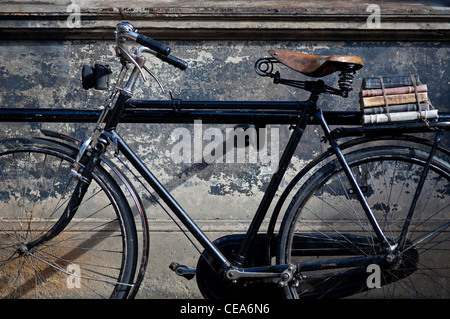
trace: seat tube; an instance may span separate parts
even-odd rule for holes
[[[293,131],[288,142],[279,162],[278,169],[273,175],[255,214],[247,232],[234,261],[233,265],[237,267],[242,267],[244,263],[247,254],[250,249],[254,239],[268,211],[270,206],[293,156],[302,137],[305,129],[308,124],[311,111],[315,108],[318,98],[318,94],[313,93],[310,98],[307,106],[302,111],[296,124],[290,127]]]

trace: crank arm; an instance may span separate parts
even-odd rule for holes
[[[277,266],[259,267],[242,269],[234,268],[228,269],[225,273],[225,277],[233,282],[244,279],[268,279],[269,281],[277,283],[281,287],[288,285],[286,284],[295,278],[296,267],[293,265],[281,265]]]
[[[181,265],[175,262],[172,262],[169,267],[172,271],[173,271],[179,276],[181,276],[189,280],[190,280],[195,277],[196,273],[196,271],[195,269],[191,269],[184,265]]]

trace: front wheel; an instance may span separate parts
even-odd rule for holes
[[[399,247],[394,259],[390,263],[365,258],[379,254],[382,248],[338,160],[330,162],[321,168],[309,178],[294,197],[283,219],[279,234],[278,263],[304,265],[297,282],[286,287],[284,292],[288,298],[333,298],[359,294],[358,297],[384,298],[450,298],[449,230],[450,218],[450,164],[435,157],[433,161],[415,210],[404,247]],[[410,148],[384,146],[364,149],[346,155],[346,159],[380,226],[392,245],[397,243],[428,155],[421,151]],[[366,265],[355,267],[333,267],[343,260],[357,260],[359,258],[369,261]]]
[[[0,141],[0,298],[125,298],[133,284],[137,258],[137,237],[135,225],[131,210],[123,194],[114,179],[101,167],[95,167],[93,175],[93,179],[75,216],[62,232],[52,239],[28,250],[26,244],[39,238],[49,230],[61,216],[78,181],[70,176],[71,167],[78,150],[49,140],[39,139],[15,139]]]

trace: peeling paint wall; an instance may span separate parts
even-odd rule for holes
[[[158,76],[166,91],[171,90],[176,98],[187,100],[229,100],[290,101],[307,99],[307,94],[298,90],[273,84],[269,79],[258,77],[254,71],[254,63],[259,57],[266,56],[269,49],[282,49],[321,55],[344,54],[361,56],[366,66],[356,74],[354,91],[348,99],[326,96],[321,99],[324,110],[344,110],[353,111],[359,108],[357,92],[364,76],[419,74],[421,81],[429,85],[429,95],[434,106],[445,112],[450,112],[449,100],[450,74],[450,42],[433,42],[297,41],[265,41],[191,40],[186,41],[166,41],[172,48],[172,52],[189,63],[188,70],[181,72],[155,59],[148,62],[150,69]],[[171,157],[171,150],[180,140],[170,135],[178,128],[186,128],[194,136],[194,125],[144,124],[123,124],[118,131],[144,160],[149,167],[186,210],[213,239],[229,232],[243,232],[253,215],[270,179],[270,175],[261,175],[261,163],[175,163]],[[109,63],[114,71],[113,80],[121,67],[114,54],[114,43],[106,40],[67,40],[63,41],[3,40],[0,44],[0,76],[1,82],[0,105],[5,107],[48,108],[76,108],[95,109],[103,106],[107,93],[83,90],[81,86],[80,71],[83,64],[92,64],[99,61]],[[150,270],[165,268],[160,272],[149,272],[143,287],[143,296],[199,297],[194,282],[185,283],[166,269],[172,259],[194,267],[198,254],[171,225],[167,216],[155,203],[152,197],[144,193],[145,204],[151,221],[152,230],[156,230],[156,235],[152,237]],[[0,138],[24,135],[38,135],[41,128],[60,131],[83,140],[90,134],[93,124],[34,123],[30,124],[1,123]],[[308,160],[324,151],[327,146],[320,143],[321,131],[314,127],[309,127],[287,174],[287,180],[299,171]],[[139,85],[134,97],[146,99],[169,99],[168,93],[163,96],[154,81]],[[290,132],[287,126],[272,126],[279,129],[280,152],[286,143]],[[160,257],[167,237],[179,244],[166,256]],[[281,68],[281,74],[286,77],[297,78],[302,77],[290,70]],[[230,125],[214,126],[205,124],[203,132],[209,127],[219,128],[223,133]],[[328,84],[337,84],[337,74],[325,78]]]
[[[302,100],[308,98],[306,92],[273,84],[269,79],[258,77],[253,69],[254,63],[259,57],[267,56],[267,50],[274,48],[324,55],[339,54],[359,55],[365,62],[365,67],[357,73],[354,86],[355,90],[348,99],[326,96],[321,99],[324,110],[344,110],[353,111],[358,109],[358,91],[364,76],[419,74],[421,81],[429,85],[429,93],[433,105],[443,111],[450,111],[448,103],[450,80],[448,43],[370,42],[304,42],[212,41],[173,41],[168,43],[173,48],[172,52],[189,63],[189,69],[182,72],[153,58],[147,65],[158,76],[166,91],[171,90],[176,98],[187,100],[261,100]],[[181,140],[172,134],[179,125],[124,124],[118,128],[120,132],[146,161],[157,175],[196,218],[205,219],[246,219],[251,217],[271,175],[261,175],[261,163],[193,163],[175,163],[171,157],[171,150]],[[95,109],[102,106],[108,93],[96,91],[85,91],[81,88],[80,69],[83,64],[92,64],[99,61],[110,63],[115,75],[119,72],[120,65],[114,55],[114,43],[109,41],[1,41],[0,54],[5,57],[0,63],[0,76],[2,80],[0,102],[4,107],[50,108],[80,108]],[[3,123],[2,137],[24,133],[27,129],[35,132],[40,128],[49,128],[62,131],[81,139],[88,135],[92,125],[56,124],[36,123],[21,127],[10,123]],[[319,144],[320,134],[317,129],[311,128],[305,143],[301,144],[296,161],[299,165],[292,168],[292,173],[299,170],[304,161],[319,153],[319,148],[324,146]],[[163,96],[157,84],[153,80],[139,85],[133,98],[152,99],[168,99],[168,94]],[[279,128],[280,152],[289,135],[288,127]],[[282,76],[296,78],[302,77],[286,68],[280,68]],[[337,75],[331,75],[325,78],[327,83],[337,85]],[[234,126],[215,126],[223,131]],[[193,125],[184,125],[188,130],[193,134]],[[204,125],[203,132],[212,125]],[[164,218],[157,213],[156,218]]]

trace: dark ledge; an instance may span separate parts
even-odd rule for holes
[[[24,1],[1,1],[0,6],[0,38],[5,39],[113,39],[114,26],[120,21],[127,20],[131,22],[143,33],[156,39],[199,40],[205,39],[252,40],[365,40],[448,41],[450,37],[450,8],[447,0],[424,1],[324,1],[290,1],[286,0],[266,1],[232,1],[150,0],[127,1],[81,0],[72,2],[80,4],[79,25],[72,25],[66,21],[77,13],[69,8],[70,0],[47,1],[22,0]],[[374,4],[380,8],[379,25],[377,23]]]

